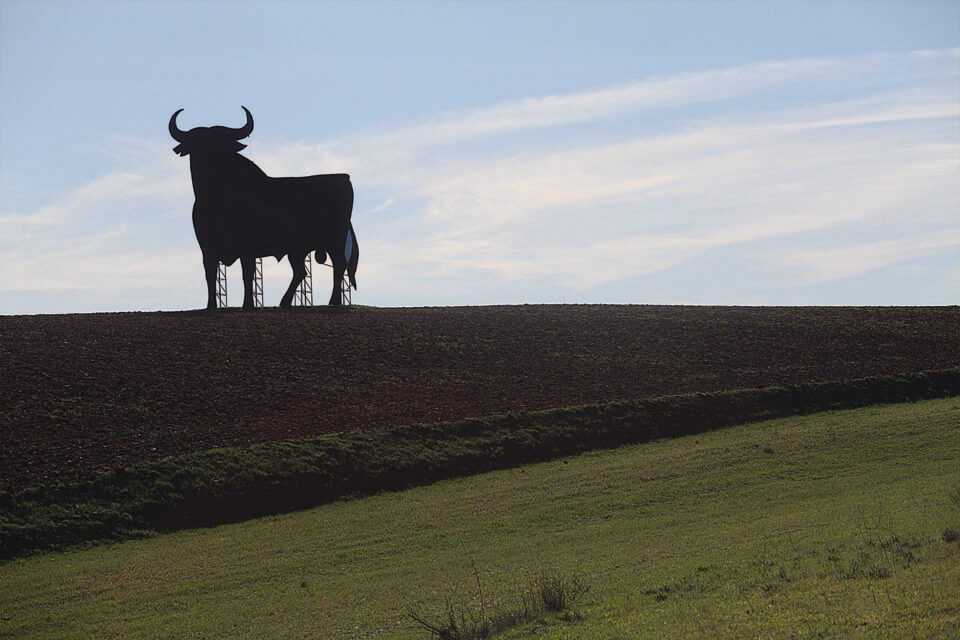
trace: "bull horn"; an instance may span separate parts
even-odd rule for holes
[[[245,111],[247,120],[245,125],[243,127],[233,130],[237,140],[248,137],[253,132],[253,119],[249,110],[244,106],[241,107]]]
[[[179,129],[176,123],[176,119],[179,113],[183,111],[182,107],[172,115],[168,126],[170,134],[176,141],[183,142],[186,132]]]

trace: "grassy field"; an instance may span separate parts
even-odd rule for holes
[[[798,637],[956,637],[960,628],[960,545],[940,539],[945,527],[960,529],[960,397],[778,420],[580,456],[242,523],[18,560],[0,565],[0,637],[297,638],[427,638],[406,614],[412,607],[426,616],[439,616],[447,601],[478,611],[477,568],[486,612],[512,606],[517,587],[543,571],[579,574],[591,588],[571,612],[540,618],[505,633],[504,637],[528,637],[535,628],[541,638]]]

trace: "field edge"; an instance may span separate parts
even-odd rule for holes
[[[97,541],[119,540],[186,528],[209,526],[312,507],[342,499],[398,490],[442,480],[543,461],[594,450],[700,433],[743,423],[880,404],[907,402],[960,395],[960,368],[780,387],[668,396],[646,400],[560,408],[537,412],[317,437],[303,440],[213,450],[161,460],[100,474],[88,480],[0,494],[0,560]]]

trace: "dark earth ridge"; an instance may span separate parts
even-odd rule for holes
[[[81,478],[98,471],[194,451],[333,433],[683,393],[826,381],[960,366],[960,307],[702,307],[591,305],[537,305],[486,307],[308,309],[289,311],[164,312],[0,317],[0,490],[19,489]]]

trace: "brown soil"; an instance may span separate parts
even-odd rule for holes
[[[960,366],[960,308],[777,308],[773,307],[539,306],[379,309],[358,307],[342,313],[322,309],[299,311],[142,313],[0,317],[0,489],[18,489],[82,477],[93,472],[192,451],[323,434],[679,393],[831,380]]]

